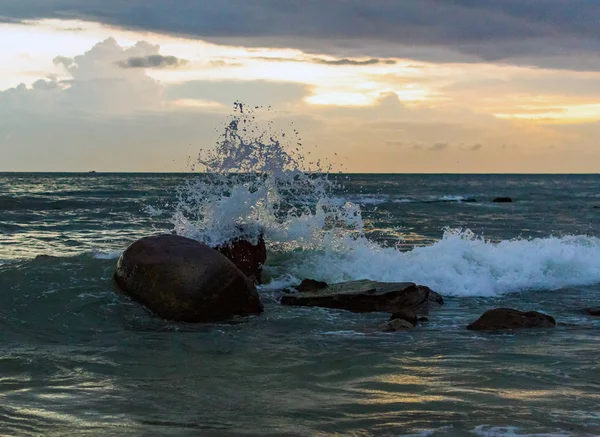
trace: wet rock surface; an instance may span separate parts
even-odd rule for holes
[[[357,312],[373,312],[377,311],[395,313],[405,310],[409,310],[415,313],[426,313],[431,305],[443,305],[443,298],[437,293],[424,286],[417,285],[413,283],[386,283],[367,280],[328,284],[327,287],[310,291],[284,294],[281,299],[282,305],[334,308]]]
[[[470,330],[504,330],[530,328],[553,328],[557,325],[554,318],[548,315],[535,311],[524,312],[510,308],[499,308],[487,311],[478,319],[466,328]]]
[[[261,284],[262,270],[267,258],[267,252],[265,242],[261,235],[256,244],[242,238],[237,239],[214,248],[219,252],[225,256],[236,265],[236,267],[256,284]]]
[[[257,290],[253,284],[232,262],[219,252],[197,241],[174,235],[159,235],[140,239],[129,246],[123,253],[118,262],[114,278],[120,289],[134,300],[143,304],[158,316],[171,320],[191,323],[224,321],[236,316],[244,316],[261,313],[263,309]]]

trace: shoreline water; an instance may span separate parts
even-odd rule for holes
[[[55,175],[51,187],[35,176],[18,181],[0,178],[14,196],[34,197],[35,202],[0,211],[0,259],[11,261],[0,266],[0,324],[3,330],[0,354],[0,435],[62,435],[75,432],[109,435],[383,435],[554,435],[593,436],[600,428],[597,408],[600,392],[596,359],[600,321],[582,313],[581,309],[598,305],[600,274],[596,239],[600,237],[600,212],[591,208],[599,202],[600,177],[524,177],[468,176],[449,184],[448,178],[363,175],[345,179],[345,190],[331,195],[360,205],[365,242],[334,236],[319,246],[301,239],[302,251],[283,239],[270,249],[265,273],[271,282],[260,288],[266,314],[232,325],[193,326],[162,321],[117,293],[112,280],[116,258],[129,243],[142,236],[172,230],[170,208],[152,217],[146,207],[173,203],[173,194],[187,176],[125,175],[97,178]],[[388,316],[312,308],[285,308],[278,305],[276,289],[307,276],[333,280],[364,276],[380,280],[404,278],[428,284],[434,278],[442,287],[446,302],[427,323],[410,332],[365,334],[365,329],[378,327]],[[508,334],[471,333],[464,328],[486,310],[500,305],[545,312],[557,318],[558,326],[552,332]],[[474,195],[480,202],[393,202],[399,199],[425,199]],[[471,229],[474,235],[451,234],[443,239],[444,227]],[[499,195],[514,197],[512,205],[481,202]],[[307,234],[298,226],[293,241]]]

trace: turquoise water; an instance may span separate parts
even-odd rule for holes
[[[600,208],[600,175],[338,175],[345,187],[333,191],[332,198],[360,206],[366,240],[348,240],[343,247],[297,248],[288,241],[272,241],[266,268],[267,283],[261,291],[266,313],[239,324],[193,326],[164,322],[117,293],[111,278],[119,252],[138,237],[172,230],[171,216],[177,202],[177,188],[193,174],[0,174],[0,435],[165,435],[188,436],[269,435],[441,436],[600,435],[600,366],[597,361],[600,340],[600,319],[586,316],[581,309],[600,305]],[[446,295],[446,305],[430,315],[430,323],[410,332],[383,334],[372,331],[387,318],[385,314],[355,314],[333,310],[280,307],[277,289],[306,277],[329,281],[360,279],[417,281]],[[558,319],[556,330],[493,334],[472,333],[463,328],[486,310],[498,306],[544,311]],[[496,196],[511,196],[514,203],[492,203]]]

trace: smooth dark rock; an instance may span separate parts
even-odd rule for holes
[[[406,321],[416,326],[417,324],[418,319],[416,315],[411,311],[407,309],[403,310],[401,310],[392,314],[390,318],[390,321],[398,319],[401,319]]]
[[[594,308],[589,308],[585,309],[585,312],[590,315],[593,316],[600,316],[600,307],[592,307]]]
[[[508,197],[497,197],[493,199],[493,202],[498,203],[509,203],[513,202],[512,198]]]
[[[491,309],[486,312],[478,319],[466,328],[470,330],[501,330],[527,328],[552,328],[556,326],[555,318],[536,311],[523,312],[513,309],[507,308]]]
[[[158,315],[169,320],[195,323],[224,321],[234,316],[244,316],[261,313],[263,308],[255,286],[230,260],[215,250],[194,240],[174,235],[159,235],[140,239],[129,246],[120,257],[114,278],[120,289],[133,299],[141,303]]]
[[[311,279],[304,279],[299,285],[294,288],[299,292],[313,292],[324,289],[328,287],[327,283],[323,281],[318,281]]]
[[[267,254],[265,242],[262,236],[260,236],[256,245],[242,238],[236,239],[215,248],[229,259],[249,278],[257,284],[261,283],[262,270],[267,258]]]
[[[403,319],[397,318],[399,319],[394,319],[387,322],[383,324],[378,329],[383,332],[394,332],[402,330],[409,330],[414,328],[416,326]]]
[[[371,312],[380,311],[393,313],[408,309],[416,313],[421,312],[427,312],[430,304],[443,304],[443,297],[426,287],[417,285],[413,283],[384,283],[366,280],[329,284],[327,287],[313,292],[293,293],[284,294],[280,301],[284,305],[333,308],[357,312]]]

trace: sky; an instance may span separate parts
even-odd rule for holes
[[[600,2],[596,0],[254,0],[0,0],[0,171],[123,171],[176,172],[189,170],[190,159],[214,144],[231,114],[235,100],[263,108],[255,111],[260,122],[270,121],[285,132],[298,131],[304,146],[338,170],[352,172],[418,173],[600,173]]]

